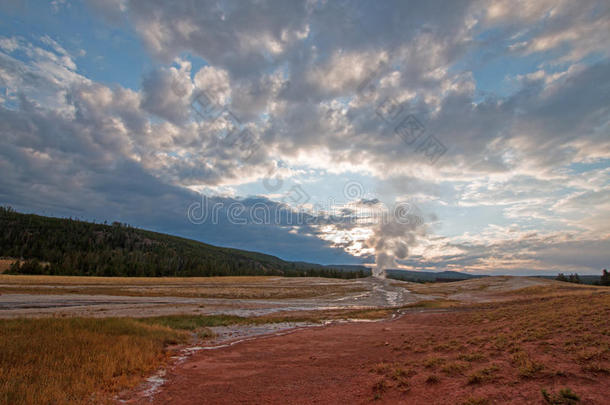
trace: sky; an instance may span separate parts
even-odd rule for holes
[[[0,204],[28,213],[123,223],[220,245],[272,254],[284,259],[329,264],[364,264],[378,269],[391,268],[432,271],[450,270],[481,274],[596,274],[610,264],[610,3],[602,0],[379,1],[369,0],[244,1],[72,0],[36,1],[0,0]]]

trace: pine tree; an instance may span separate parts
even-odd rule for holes
[[[574,283],[580,284],[581,282],[579,277],[577,273],[576,273],[569,275],[569,282]]]
[[[610,273],[605,269],[603,269],[603,272],[601,277],[600,284],[604,286],[610,286]]]
[[[567,277],[562,273],[559,273],[555,280],[564,282],[568,282],[569,281]]]

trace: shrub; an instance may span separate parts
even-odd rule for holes
[[[432,374],[433,375],[429,375],[425,381],[426,383],[431,384],[436,384],[440,382],[440,378],[436,375]]]
[[[457,375],[462,374],[465,370],[469,368],[470,364],[463,362],[452,362],[443,366],[441,369],[443,372],[449,375]]]
[[[600,284],[604,286],[610,286],[610,273],[605,269],[603,269],[602,275],[600,280]]]
[[[389,387],[385,379],[381,379],[374,384],[372,389],[374,394],[374,399],[376,400],[380,399],[382,395]]]
[[[493,365],[492,366],[479,370],[473,373],[468,376],[468,384],[480,384],[486,382],[491,381],[495,379],[494,373],[500,369],[497,366]]]
[[[569,388],[563,388],[557,393],[550,393],[543,389],[541,391],[543,398],[546,403],[554,405],[568,405],[575,404],[580,401],[580,397]]]
[[[525,352],[521,351],[514,354],[513,359],[513,363],[517,366],[519,371],[519,375],[524,378],[531,378],[535,377],[538,373],[544,369],[544,364],[538,363],[531,359],[529,355]]]
[[[424,362],[424,366],[427,368],[435,368],[440,365],[445,363],[446,359],[438,357],[428,357]]]
[[[459,360],[470,362],[485,360],[486,356],[482,354],[478,353],[473,353],[475,354],[460,354],[458,357]]]

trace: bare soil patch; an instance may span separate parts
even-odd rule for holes
[[[264,338],[221,349],[199,352],[188,361],[169,370],[166,383],[154,398],[156,404],[243,403],[367,403],[375,400],[380,403],[473,404],[544,404],[546,400],[570,400],[572,394],[583,404],[605,404],[610,393],[610,295],[607,289],[594,288],[568,294],[554,293],[514,295],[509,301],[473,305],[437,312],[408,313],[396,321],[348,324],[303,330],[289,335]],[[131,402],[147,403],[148,399],[134,397]]]

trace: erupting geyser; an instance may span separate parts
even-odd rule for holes
[[[394,263],[394,259],[392,256],[385,253],[378,253],[376,256],[376,265],[373,269],[372,273],[373,277],[385,279],[386,275],[385,270],[391,267]]]
[[[419,213],[415,212],[413,206],[408,203],[401,203],[396,205],[392,215],[384,216],[383,221],[374,228],[374,232],[367,242],[369,246],[373,246],[376,254],[376,265],[372,271],[373,277],[382,278],[386,277],[386,270],[396,266],[395,259],[404,259],[408,256],[409,250],[409,246],[415,246],[417,237],[425,234],[425,228],[422,217]]]

